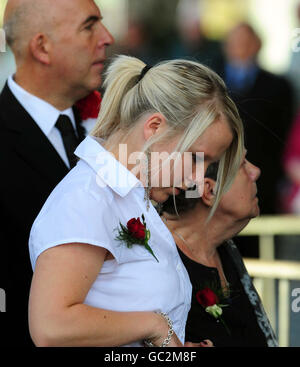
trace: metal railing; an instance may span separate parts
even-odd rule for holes
[[[300,235],[300,216],[282,215],[284,216],[263,216],[253,219],[245,229],[239,234],[247,236],[259,236],[259,259],[244,259],[245,263],[250,275],[254,278],[254,284],[262,300],[264,306],[274,330],[276,330],[276,298],[275,279],[278,279],[278,337],[280,346],[289,346],[290,320],[290,280],[300,280],[300,262],[275,260],[275,235]],[[300,241],[299,243],[299,254],[300,252]]]

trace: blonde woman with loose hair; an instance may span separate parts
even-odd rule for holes
[[[197,153],[204,153],[204,171],[210,163],[220,160],[216,206],[220,198],[230,185],[238,169],[243,151],[243,129],[236,107],[228,96],[224,83],[214,72],[198,63],[184,60],[176,60],[161,63],[151,68],[135,58],[120,55],[109,66],[104,84],[105,92],[98,121],[90,136],[81,143],[75,153],[80,159],[77,165],[51,194],[32,227],[29,246],[34,275],[31,287],[29,321],[32,338],[36,345],[69,346],[183,346],[185,341],[185,325],[191,302],[191,285],[171,234],[157,213],[150,200],[160,203],[188,188],[188,183],[195,183],[198,164]],[[193,162],[177,159],[169,167],[170,181],[167,187],[164,183],[163,170],[175,151],[180,159],[187,152],[194,158]],[[152,158],[155,153],[162,154],[163,160],[157,163]],[[156,174],[158,185],[152,185],[152,180]],[[200,342],[194,346],[211,345]]]

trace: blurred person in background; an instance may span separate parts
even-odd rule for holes
[[[281,210],[283,214],[300,215],[300,111],[299,111],[289,132],[282,161],[285,174],[285,179],[281,187],[280,196]],[[285,235],[276,237],[276,258],[289,261],[300,261],[300,235]],[[300,325],[299,320],[299,314],[295,313],[291,308],[290,313],[290,346],[299,346]],[[300,288],[300,281],[291,280],[290,283],[290,289],[296,289]]]
[[[295,42],[292,46],[292,55],[290,65],[286,76],[290,81],[293,86],[295,94],[295,97],[296,109],[300,108],[300,1],[296,9],[296,13],[298,22],[298,28],[294,30],[295,32],[293,41]]]
[[[280,194],[281,204],[281,210],[285,213],[300,215],[300,135],[300,28],[297,28],[297,38],[293,41],[297,42],[293,45],[291,63],[287,75],[294,88],[295,94],[295,106],[298,110],[295,116],[293,124],[288,133],[288,137],[285,145],[285,149],[282,161],[286,176],[286,180],[282,187]],[[298,21],[300,27],[300,1],[296,8],[296,13]]]
[[[288,213],[298,215],[300,215],[300,110],[296,117],[288,136],[283,157],[283,164],[287,180],[281,191],[281,208],[284,213]]]
[[[28,249],[29,232],[35,218],[51,191],[77,161],[72,153],[86,134],[78,112],[74,107],[75,102],[87,96],[101,85],[101,72],[103,68],[106,47],[113,43],[113,38],[103,25],[100,11],[92,0],[8,0],[4,16],[4,28],[8,43],[14,54],[16,62],[16,73],[9,78],[0,96],[0,127],[2,142],[0,149],[0,163],[6,177],[1,180],[0,208],[4,216],[1,221],[1,261],[6,270],[3,274],[7,297],[6,328],[1,326],[1,345],[27,346],[31,344],[28,329],[28,305],[29,291],[32,274]]]
[[[249,23],[241,23],[234,27],[227,36],[224,43],[225,64],[219,72],[226,82],[233,99],[237,105],[243,121],[245,130],[245,140],[249,151],[248,156],[250,161],[261,168],[262,174],[258,184],[261,214],[274,214],[278,212],[278,185],[283,175],[280,162],[287,131],[290,127],[293,114],[293,92],[289,82],[282,77],[263,70],[258,64],[257,57],[262,46],[261,39]],[[239,247],[244,256],[257,256],[257,239],[253,237],[238,237],[237,244],[250,245]]]
[[[300,109],[300,37],[300,28],[296,28],[293,36],[297,36],[293,40],[291,61],[287,76],[293,86],[295,95],[295,107],[296,113],[293,124],[289,130],[285,145],[284,153],[282,159],[282,163],[285,174],[285,178],[282,182],[279,195],[280,199],[280,209],[283,214],[300,215]],[[300,235],[286,235],[276,237],[276,258],[288,261],[300,261]],[[290,342],[289,346],[299,346],[300,325],[299,320],[299,315],[291,310],[289,315],[290,319],[290,332],[289,336]],[[290,289],[296,289],[300,288],[300,281],[290,280]],[[298,21],[298,27],[300,27],[300,1],[296,8],[296,13]]]
[[[170,53],[170,58],[188,58],[196,60],[210,67],[214,70],[219,69],[222,61],[222,52],[221,43],[217,41],[208,39],[205,34],[201,22],[201,0],[180,0],[177,7],[176,17],[177,35],[175,41],[171,42]]]
[[[204,180],[204,189],[202,197],[198,199],[187,199],[182,192],[175,198],[177,215],[175,209],[173,198],[169,198],[162,206],[162,217],[173,236],[183,262],[189,274],[193,288],[191,309],[189,313],[186,328],[186,340],[191,342],[207,338],[212,341],[215,347],[262,347],[278,345],[276,338],[259,297],[248,274],[241,256],[231,238],[240,232],[249,222],[253,218],[259,215],[259,209],[256,183],[260,175],[260,169],[252,164],[247,160],[245,151],[237,174],[230,189],[221,197],[220,204],[210,219],[211,208],[215,199],[215,188],[218,170],[218,163],[211,164],[207,169]],[[206,308],[214,304],[223,304],[221,317],[212,315]]]
[[[154,57],[151,46],[152,42],[151,37],[151,33],[147,25],[146,21],[130,19],[128,23],[127,31],[122,39],[110,49],[110,54],[124,54],[139,58],[147,64],[154,64]]]
[[[280,195],[281,211],[285,214],[300,215],[300,111],[299,111],[291,128],[286,143],[282,161],[285,173],[285,180],[282,185]],[[300,261],[300,235],[286,235],[276,237],[276,258],[289,261]],[[299,320],[299,315],[291,310],[290,311],[290,346],[299,346],[300,325]],[[295,289],[300,288],[300,282],[292,280],[290,283],[290,289]]]

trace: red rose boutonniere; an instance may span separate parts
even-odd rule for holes
[[[83,120],[85,120],[89,118],[97,118],[99,114],[100,109],[102,100],[100,92],[96,91],[95,91],[91,93],[86,97],[78,101],[75,105],[77,108],[79,112],[82,119]]]
[[[140,218],[133,218],[128,221],[126,227],[120,223],[120,228],[117,228],[118,232],[116,239],[121,242],[125,242],[128,248],[132,248],[133,244],[138,244],[144,246],[158,262],[159,262],[148,243],[150,236],[150,231],[147,229],[144,215],[142,215],[142,219],[143,223],[141,222]]]
[[[221,321],[224,326],[225,327],[227,332],[230,334],[230,332],[224,321],[221,316],[223,312],[222,307],[226,307],[228,305],[220,304],[219,302],[219,298],[213,290],[208,287],[198,291],[195,296],[197,301],[205,310],[208,313],[216,319]]]

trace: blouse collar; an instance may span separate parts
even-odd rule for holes
[[[143,187],[141,181],[123,165],[109,152],[100,144],[104,142],[104,139],[99,139],[88,135],[77,148],[75,152],[75,155],[85,162],[94,170],[97,175],[97,184],[102,187],[104,186],[108,186],[121,197],[125,197],[134,187]]]

